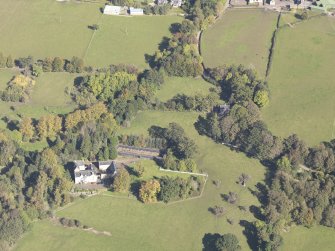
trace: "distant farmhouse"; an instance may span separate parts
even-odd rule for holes
[[[263,5],[263,0],[249,0],[249,4],[256,4]]]
[[[120,15],[121,9],[121,7],[119,6],[114,6],[106,5],[104,9],[104,12],[103,13],[107,15]]]
[[[167,0],[157,0],[156,3],[157,1],[157,5],[162,5],[167,4],[170,2]]]
[[[132,15],[144,15],[143,9],[139,8],[135,8],[131,7],[129,9],[129,14]]]
[[[74,172],[75,184],[100,184],[104,181],[103,180],[109,177],[113,177],[116,174],[117,170],[116,163],[113,161],[88,162],[86,162],[80,160],[76,160],[78,161],[74,161],[75,167]]]
[[[181,7],[183,2],[182,0],[171,0],[171,3],[172,7]]]
[[[218,117],[222,117],[226,116],[229,112],[230,110],[230,106],[227,104],[222,104],[224,105],[219,105],[214,107],[213,110],[214,112],[218,114]]]
[[[183,0],[169,0],[171,1],[167,0],[158,0],[156,1],[157,5],[162,5],[171,3],[170,4],[174,7],[181,7],[181,6],[183,2]]]

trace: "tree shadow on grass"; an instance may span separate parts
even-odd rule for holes
[[[255,226],[251,223],[245,220],[241,220],[239,224],[240,224],[240,226],[244,227],[243,233],[246,237],[247,238],[247,242],[251,250],[256,251],[257,249],[257,241],[256,230]]]
[[[249,210],[253,215],[256,219],[263,221],[265,220],[264,215],[262,213],[260,208],[254,205],[251,205],[249,208]]]
[[[163,50],[168,48],[169,44],[169,40],[171,40],[167,37],[163,37],[161,42],[159,44],[158,48],[160,51],[164,51]]]
[[[143,183],[139,180],[137,180],[131,183],[131,185],[130,190],[133,195],[138,198],[139,198],[139,190],[141,186],[141,183]]]
[[[145,61],[148,65],[149,64],[150,67],[154,69],[155,67],[156,69],[157,65],[155,61],[155,56],[149,54],[145,54],[144,57],[145,57]]]
[[[209,136],[207,135],[208,133],[208,123],[206,118],[200,115],[199,114],[198,119],[194,124],[194,126],[197,131],[200,135],[204,135]]]

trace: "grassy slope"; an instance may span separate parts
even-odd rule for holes
[[[23,0],[2,0],[0,12],[0,34],[7,34],[1,37],[0,44],[0,50],[6,55],[10,54],[14,57],[20,57],[32,55],[37,59],[49,56],[58,56],[68,58],[73,56],[84,57],[87,64],[100,67],[121,63],[134,64],[143,68],[147,67],[144,56],[146,53],[153,54],[164,36],[170,36],[169,28],[171,24],[183,20],[178,16],[124,17],[102,16],[100,9],[104,3],[85,3],[67,2],[61,3],[54,0],[32,0],[28,2]],[[93,24],[99,24],[100,28],[91,40],[93,31],[87,27]]]
[[[284,251],[312,251],[316,250],[321,251],[325,251],[334,250],[334,246],[335,234],[334,229],[321,226],[315,226],[310,229],[302,227],[296,227],[292,228],[288,233],[283,234],[284,240],[284,244],[281,250]]]
[[[193,124],[198,115],[194,113],[186,113],[149,111],[141,113],[134,122],[132,128],[124,130],[124,133],[146,133],[149,126],[154,125],[166,126],[169,122],[174,121],[180,123],[185,128],[188,135],[195,139],[199,147],[199,153],[196,158],[200,168],[208,172],[210,177],[203,198],[180,203],[167,205],[161,204],[145,205],[137,201],[125,199],[120,199],[104,196],[97,196],[77,203],[58,213],[59,216],[73,217],[79,219],[85,224],[96,227],[97,229],[111,231],[113,235],[113,241],[106,250],[201,250],[201,240],[205,233],[213,233],[217,232],[224,233],[231,232],[237,234],[244,249],[248,249],[246,240],[242,233],[243,229],[239,224],[240,220],[253,221],[254,217],[248,212],[244,213],[238,210],[236,206],[230,206],[222,200],[221,195],[230,191],[240,192],[240,204],[245,206],[258,205],[258,201],[247,189],[243,189],[235,183],[237,177],[243,172],[251,174],[250,188],[254,188],[255,183],[263,179],[264,169],[256,160],[249,159],[242,154],[232,152],[224,146],[213,143],[210,139],[196,134]],[[228,210],[227,217],[234,219],[235,225],[229,225],[226,221],[226,216],[218,220],[208,212],[208,208],[215,205],[225,205]],[[27,236],[20,244],[22,250],[34,249],[41,250],[39,242],[34,246],[35,241],[34,236]],[[219,179],[223,182],[220,188],[216,188],[212,183],[212,179]],[[61,238],[65,242],[72,241]],[[49,248],[50,251],[57,250]],[[49,247],[44,244],[44,248]],[[57,239],[57,233],[50,233],[55,234]]]
[[[105,251],[110,250],[108,247],[113,245],[114,240],[109,237],[101,235],[97,235],[80,230],[74,229],[64,228],[60,226],[55,226],[50,222],[45,220],[34,223],[32,229],[24,235],[24,239],[35,239],[35,242],[19,242],[15,249],[16,251],[37,250],[68,250],[77,251],[79,246],[81,251]]]
[[[270,90],[272,94],[270,106],[263,111],[264,118],[271,131],[277,135],[286,136],[292,133],[296,133],[310,144],[316,144],[323,140],[329,140],[334,137],[333,132],[333,126],[335,114],[335,103],[333,95],[335,88],[333,77],[333,66],[335,50],[334,44],[335,40],[334,32],[335,30],[335,20],[326,17],[322,17],[297,25],[293,28],[285,28],[278,33],[271,73],[269,79]]]
[[[148,66],[145,62],[145,54],[149,54],[152,55],[157,49],[163,38],[170,36],[169,28],[172,23],[181,22],[182,18],[175,16],[152,16],[130,17],[103,16],[100,22],[100,29],[96,32],[86,58],[86,62],[91,65],[104,66],[114,63],[115,64],[119,63],[132,64],[143,68]]]
[[[5,34],[0,41],[0,49],[5,55],[10,54],[14,57],[32,55],[36,58],[43,58],[47,56],[59,56],[68,58],[74,56],[83,57],[87,46],[91,38],[93,32],[87,28],[88,25],[96,23],[100,16],[99,8],[102,4],[84,4],[69,2],[62,3],[52,0],[43,0],[45,1],[35,0],[28,1],[20,0],[2,0],[1,5],[0,18],[1,22],[0,29],[1,34]]]
[[[6,88],[7,87],[7,83],[12,79],[14,75],[18,74],[17,71],[9,69],[0,69],[0,89],[2,90]]]
[[[174,96],[179,93],[182,94],[190,95],[201,94],[205,94],[209,93],[209,89],[212,85],[205,81],[201,78],[196,79],[192,78],[169,77],[166,77],[164,85],[162,86],[160,90],[158,90],[157,95],[156,95],[158,99],[164,102],[170,99]]]
[[[274,30],[278,13],[256,9],[241,9],[239,10],[228,10],[220,20],[213,26],[204,32],[202,40],[202,52],[205,65],[209,67],[219,66],[225,64],[242,64],[253,67],[256,69],[260,77],[264,77],[266,69],[271,39],[272,34]]]

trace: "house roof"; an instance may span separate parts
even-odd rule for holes
[[[75,173],[76,178],[77,177],[84,176],[91,176],[96,174],[94,170],[82,170],[80,171]]]
[[[181,6],[182,4],[182,0],[171,0],[171,5],[177,6]]]
[[[168,0],[157,0],[157,4],[160,5],[169,3],[168,2]]]
[[[139,8],[133,8],[132,6],[129,10],[131,11],[129,12],[136,13],[142,13],[143,11],[143,9]]]
[[[76,166],[81,166],[85,165],[85,162],[81,160],[75,160],[74,162]]]
[[[99,163],[98,161],[99,165],[110,165],[114,162],[112,161],[99,161]]]

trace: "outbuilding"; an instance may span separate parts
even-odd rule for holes
[[[104,12],[103,13],[107,15],[120,15],[121,9],[121,7],[120,6],[116,6],[106,5],[104,9]]]
[[[131,7],[129,9],[129,14],[132,15],[144,15],[143,9],[139,8],[135,8]]]

